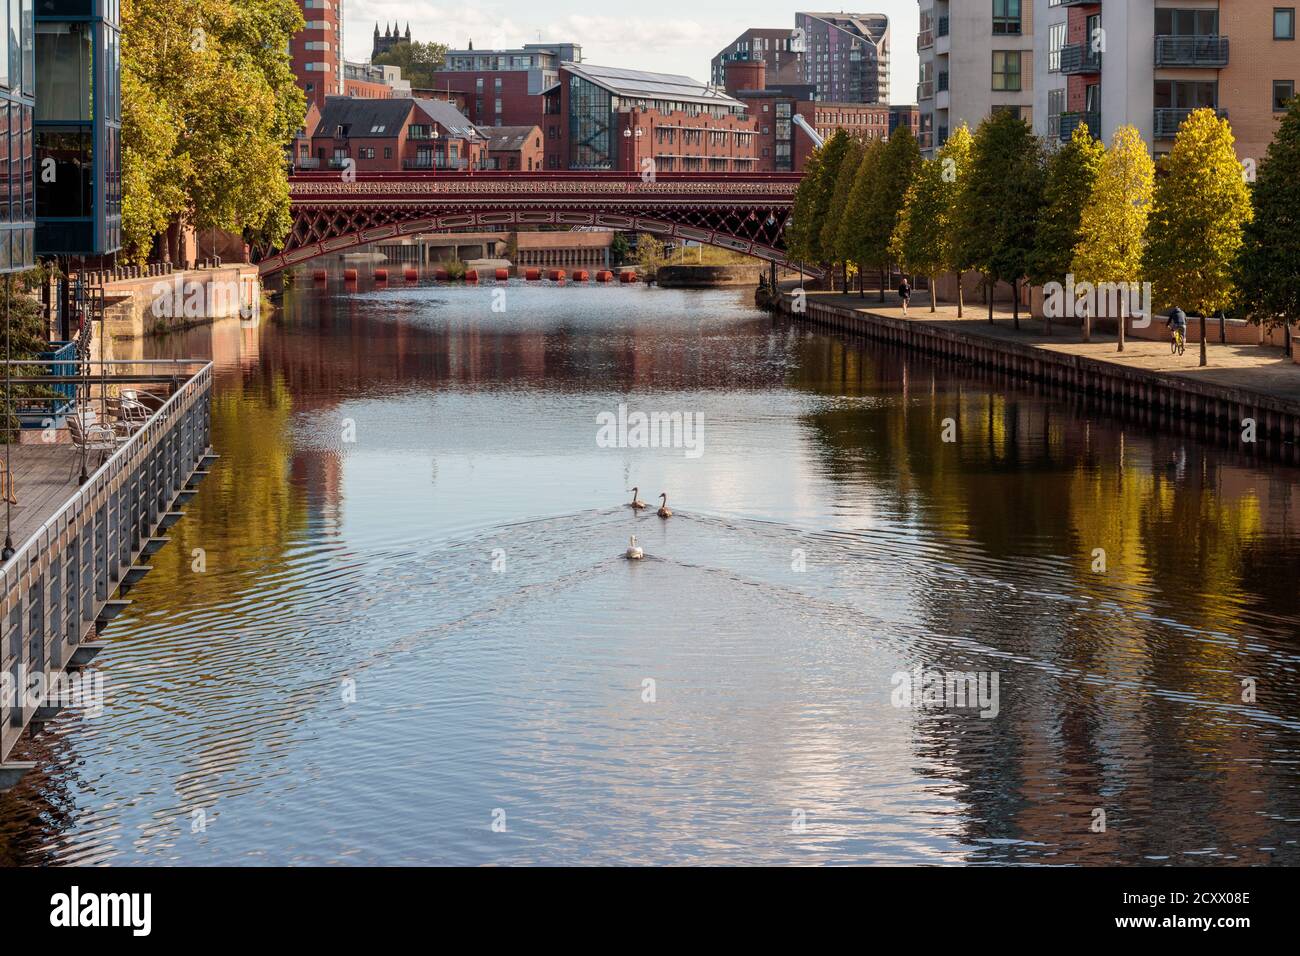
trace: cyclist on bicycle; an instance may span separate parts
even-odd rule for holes
[[[1166,323],[1171,332],[1175,345],[1180,344],[1186,339],[1187,319],[1185,312],[1179,307],[1176,306],[1168,312]]]

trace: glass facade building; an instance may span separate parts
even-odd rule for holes
[[[34,266],[34,202],[32,148],[32,130],[34,105],[33,0],[0,0],[0,273],[21,271]]]
[[[571,75],[569,100],[570,150],[569,165],[571,169],[613,169],[617,163],[617,140],[612,134],[614,115],[614,98],[610,92],[576,75]]]
[[[91,256],[115,252],[121,247],[121,124],[119,0],[35,0],[35,98],[34,123],[36,254]]]

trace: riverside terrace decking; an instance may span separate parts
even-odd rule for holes
[[[81,452],[68,443],[16,444],[10,449],[16,505],[11,505],[14,556],[0,565],[0,679],[0,721],[0,791],[14,784],[32,764],[7,759],[27,725],[51,718],[66,701],[22,692],[35,674],[43,674],[46,689],[63,670],[83,667],[104,646],[97,639],[109,619],[128,604],[120,596],[149,569],[141,560],[167,541],[155,536],[181,517],[180,507],[196,492],[190,483],[206,474],[202,466],[215,457],[210,448],[211,364],[195,360],[97,363],[89,379],[40,378],[43,383],[77,384],[85,406],[106,411],[105,397],[118,397],[124,388],[147,389],[164,398],[140,428],[122,441],[100,465],[100,453],[88,451],[87,480],[81,485]]]

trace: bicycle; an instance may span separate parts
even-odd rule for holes
[[[1181,330],[1174,329],[1172,333],[1171,342],[1171,354],[1175,353],[1181,356],[1185,351],[1185,337]]]

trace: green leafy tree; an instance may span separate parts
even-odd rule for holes
[[[124,242],[128,258],[145,259],[164,221],[174,241],[182,224],[241,233],[253,241],[278,242],[287,234],[290,222],[285,150],[304,119],[305,101],[291,71],[287,45],[305,23],[294,0],[188,0],[183,4],[154,0],[122,0]]]
[[[865,297],[865,273],[868,267],[878,266],[880,261],[874,258],[868,235],[869,212],[874,201],[874,194],[879,185],[878,173],[886,147],[884,140],[873,140],[867,144],[862,158],[855,173],[854,185],[850,192],[837,240],[837,245],[843,256],[856,264],[859,276],[859,295]]]
[[[447,48],[445,44],[433,42],[403,41],[373,58],[373,64],[395,66],[401,69],[403,78],[409,80],[413,88],[425,90],[433,90],[437,88],[437,72],[445,63]]]
[[[805,167],[803,178],[796,192],[793,213],[793,223],[787,234],[787,246],[796,259],[820,265],[834,260],[834,250],[824,250],[821,242],[823,225],[829,210],[841,163],[849,148],[849,138],[843,130],[837,130],[813,153]]]
[[[1160,306],[1185,303],[1200,316],[1200,365],[1207,365],[1206,316],[1229,308],[1236,293],[1232,274],[1243,243],[1243,226],[1251,220],[1253,210],[1229,124],[1211,109],[1194,110],[1182,124],[1169,154],[1161,161],[1159,178],[1155,186],[1143,263],[1153,287],[1153,297]]]
[[[1100,287],[1106,285],[1135,283],[1141,281],[1148,222],[1151,210],[1154,167],[1146,146],[1135,127],[1125,126],[1116,130],[1099,168],[1092,192],[1080,218],[1080,237],[1071,267],[1077,282],[1091,283],[1096,290],[1095,300],[1099,305],[1107,300]],[[1124,351],[1125,316],[1121,301],[1117,322],[1118,329],[1117,350]],[[1084,317],[1084,334],[1087,341],[1093,310],[1088,309]]]
[[[936,311],[935,295],[938,275],[951,267],[951,243],[949,213],[949,184],[944,182],[944,166],[938,158],[922,162],[909,188],[890,246],[891,253],[906,271],[928,277],[930,292],[930,312]]]
[[[969,173],[963,179],[957,218],[957,240],[963,256],[983,272],[986,278],[989,322],[993,322],[993,290],[999,280],[1012,284],[1014,325],[1019,328],[1019,282],[1030,270],[1043,198],[1044,167],[1042,149],[1029,124],[1007,111],[996,111],[981,123],[974,136]]]
[[[855,182],[857,171],[865,151],[863,144],[855,139],[850,139],[846,151],[841,159],[836,179],[819,238],[819,246],[833,264],[839,264],[843,270],[843,290],[848,291],[848,258],[839,242],[839,232],[850,193]]]
[[[921,156],[917,142],[907,126],[900,125],[883,146],[875,172],[875,184],[871,190],[869,202],[866,206],[861,237],[867,260],[881,268],[880,301],[885,301],[885,289],[891,258],[890,245],[911,182],[921,162]]]
[[[1252,192],[1253,217],[1243,228],[1243,242],[1236,265],[1235,278],[1240,290],[1240,302],[1253,321],[1265,322],[1269,326],[1283,325],[1289,333],[1289,323],[1300,317],[1300,98],[1293,98],[1259,167]]]
[[[0,277],[0,322],[4,323],[0,340],[0,359],[6,352],[16,361],[33,358],[49,349],[48,328],[43,308],[35,295],[42,282],[47,281],[47,272],[39,268]],[[5,389],[4,375],[0,374],[0,443],[16,442],[20,425],[16,412],[24,405],[47,410],[50,404],[42,400],[58,394],[46,386],[27,384],[11,384]],[[16,365],[8,368],[12,377],[35,377],[50,372],[49,365]]]
[[[1081,123],[1074,131],[1070,140],[1049,157],[1046,170],[1043,211],[1036,234],[1028,275],[1031,282],[1039,284],[1055,281],[1063,282],[1073,263],[1075,246],[1078,242],[1080,222],[1084,208],[1090,197],[1105,154],[1105,145],[1090,134],[1086,125]],[[1050,315],[1047,320],[1048,332],[1050,327]]]
[[[653,275],[659,267],[665,264],[667,256],[665,245],[648,233],[640,233],[637,238],[633,253],[633,261],[637,264],[639,272],[645,275]]]

